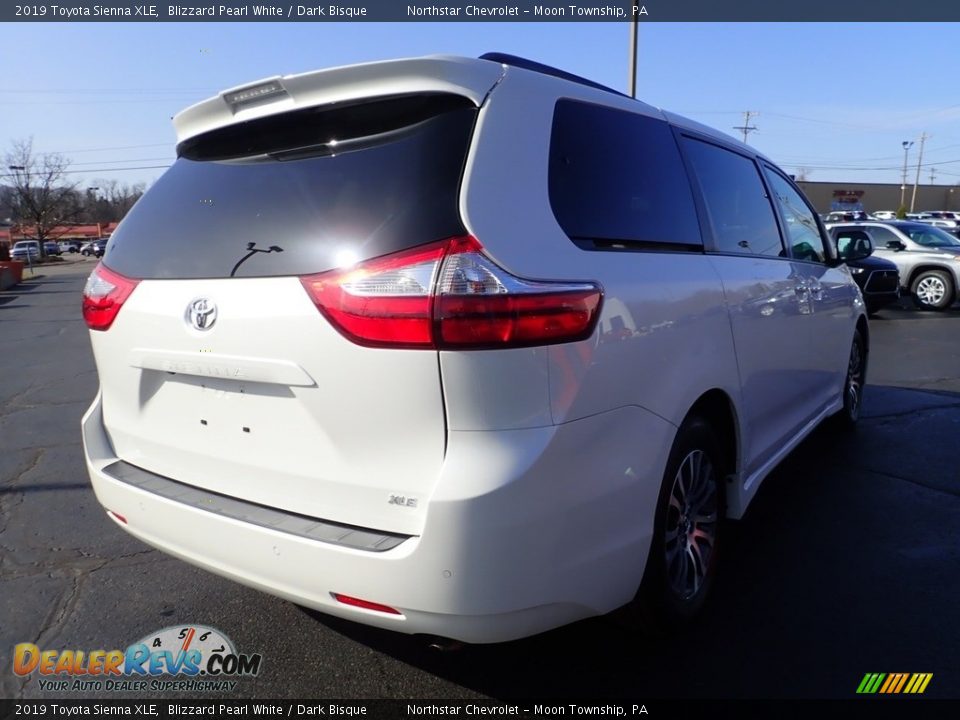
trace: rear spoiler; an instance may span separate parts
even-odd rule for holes
[[[199,134],[249,120],[296,109],[360,98],[423,92],[451,93],[467,97],[479,106],[505,72],[503,65],[488,60],[449,56],[428,57],[359,64],[294,75],[272,77],[223,91],[218,95],[187,108],[173,118],[178,143]]]

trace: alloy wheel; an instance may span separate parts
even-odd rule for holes
[[[939,277],[933,276],[929,276],[922,279],[918,284],[916,290],[916,295],[921,302],[925,305],[937,306],[941,303],[947,291],[945,284]]]
[[[668,583],[673,593],[682,600],[688,600],[696,596],[707,577],[716,542],[719,508],[716,473],[708,455],[703,451],[698,449],[690,452],[681,463],[673,481],[665,525],[665,540],[664,545]]]
[[[846,399],[848,412],[852,420],[856,420],[859,415],[862,398],[864,373],[862,344],[856,339],[851,348],[846,384]]]

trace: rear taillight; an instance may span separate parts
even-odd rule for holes
[[[123,304],[127,300],[139,281],[127,278],[108,269],[102,263],[97,265],[89,277],[83,292],[82,310],[84,319],[91,330],[107,330],[113,323]]]
[[[588,337],[595,327],[603,292],[593,283],[528,281],[513,276],[488,258],[475,238],[468,236],[453,238],[365,262],[345,270],[336,270],[300,278],[315,304],[338,331],[353,342],[372,347],[451,349],[508,348],[576,341]]]

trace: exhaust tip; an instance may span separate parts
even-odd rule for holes
[[[431,650],[444,653],[451,652],[455,652],[460,650],[465,646],[462,642],[449,638],[438,636],[424,636],[423,638],[427,647]]]

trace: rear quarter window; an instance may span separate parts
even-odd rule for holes
[[[561,228],[575,243],[587,249],[619,248],[681,250],[701,250],[701,236],[689,181],[671,129],[665,121],[624,111],[562,98],[557,102],[553,120],[549,161],[549,195],[551,207]]]

